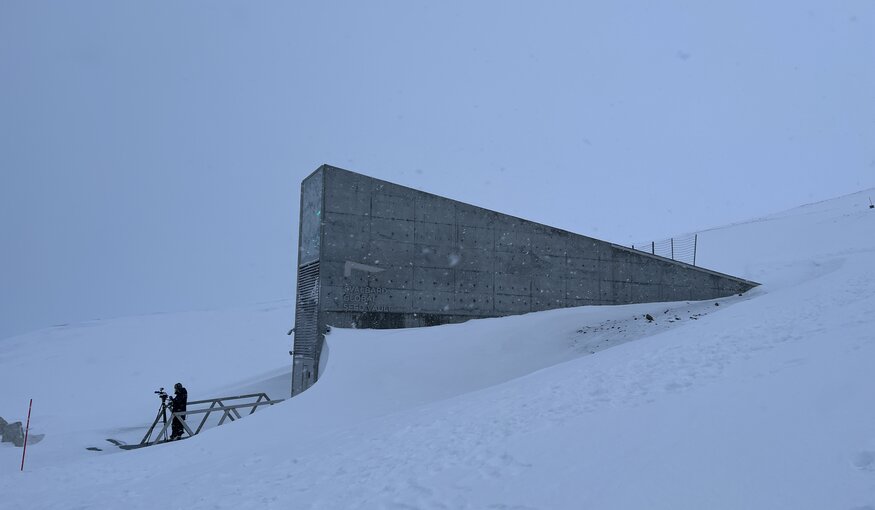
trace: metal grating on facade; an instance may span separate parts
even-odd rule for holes
[[[293,379],[292,393],[296,394],[309,386],[309,382],[317,376],[314,372],[319,336],[318,308],[320,287],[319,282],[319,260],[299,267],[297,286],[298,291],[296,309],[294,345],[294,359],[295,365],[300,367]],[[305,367],[310,367],[308,371]]]

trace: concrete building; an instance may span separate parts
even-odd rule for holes
[[[292,395],[302,392],[316,381],[324,336],[327,326],[350,328],[402,328],[461,322],[475,318],[504,316],[564,307],[710,299],[746,292],[756,283],[419,191],[324,164],[302,182],[296,316],[294,338]]]

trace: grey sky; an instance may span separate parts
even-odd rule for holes
[[[0,13],[0,337],[57,323],[132,314],[238,305],[293,297],[299,183],[320,164],[326,163],[599,238],[624,243],[669,237],[875,186],[875,1],[591,2],[44,2],[3,0]]]

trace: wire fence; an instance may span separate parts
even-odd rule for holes
[[[632,249],[645,252],[683,262],[696,266],[697,242],[697,233],[683,238],[672,238],[664,240],[632,245]]]

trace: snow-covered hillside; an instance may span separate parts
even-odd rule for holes
[[[289,384],[288,330],[293,316],[292,302],[269,303],[236,310],[143,316],[58,327],[0,341],[0,415],[10,421],[24,419],[29,397],[35,399],[31,429],[46,438],[29,448],[26,471],[18,472],[21,449],[0,444],[0,505],[5,509],[129,508],[297,508],[714,509],[875,509],[875,296],[875,211],[867,207],[871,190],[699,234],[701,265],[763,283],[747,294],[714,301],[576,308],[414,330],[376,331],[332,330],[324,377],[308,392],[238,422],[209,430],[189,440],[132,451],[113,449],[106,437],[137,443],[158,407],[153,390],[182,381],[194,399],[259,390],[275,398],[286,398]]]

